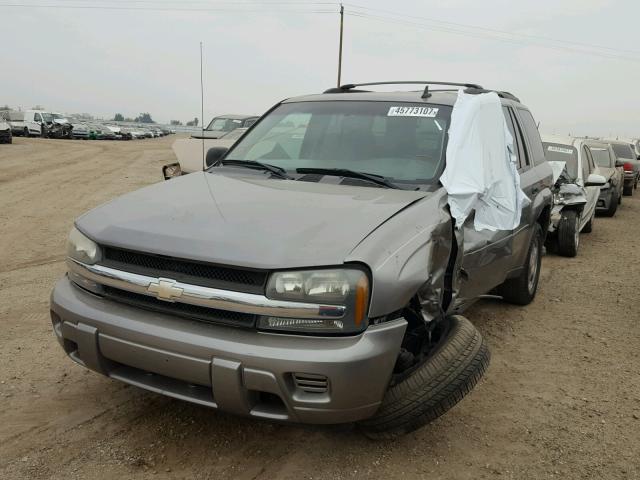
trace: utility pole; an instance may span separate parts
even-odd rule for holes
[[[203,75],[203,43],[201,40],[200,45],[200,76],[201,98],[201,117],[200,122],[201,126],[202,148],[202,161],[203,169],[206,169],[206,163],[204,135],[204,98]]]
[[[344,6],[340,3],[340,23],[339,46],[339,52],[338,67],[337,86],[340,87],[341,83],[342,56],[343,44],[343,36],[344,14]]]

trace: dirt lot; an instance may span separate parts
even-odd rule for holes
[[[131,142],[88,142],[15,138],[15,145],[0,145],[0,406],[0,479],[162,478],[261,479],[418,478],[439,479],[640,478],[640,190],[633,199],[626,197],[615,219],[597,218],[593,233],[583,235],[580,255],[573,260],[550,255],[544,258],[540,290],[536,302],[525,308],[508,306],[496,301],[481,302],[467,313],[489,341],[494,358],[484,381],[454,409],[433,424],[392,443],[375,443],[348,428],[322,429],[277,425],[234,417],[132,388],[84,370],[66,357],[53,336],[48,313],[48,295],[54,283],[64,272],[64,241],[75,216],[122,193],[160,180],[160,167],[174,158],[170,146],[175,137]]]

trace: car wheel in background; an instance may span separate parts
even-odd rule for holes
[[[558,253],[563,256],[571,257],[575,257],[577,254],[579,243],[579,224],[580,218],[578,212],[574,210],[562,211],[562,216],[558,225]]]
[[[30,133],[28,127],[24,127],[23,131],[23,135],[26,137],[29,137],[30,135]]]
[[[605,212],[604,210],[604,215],[608,217],[613,217],[617,211],[618,205],[622,203],[622,195],[619,195],[617,201],[613,198],[614,196],[613,192],[611,197],[612,197],[609,202],[609,206],[607,210]]]
[[[623,195],[628,196],[632,196],[634,188],[633,185],[626,186],[626,184],[623,188]]]
[[[535,297],[539,279],[543,246],[543,235],[541,226],[536,222],[526,261],[518,277],[513,278],[506,281],[496,289],[498,294],[503,297],[503,300],[509,303],[520,305],[528,305]]]
[[[422,363],[410,371],[406,376],[398,375],[399,379],[393,379],[376,414],[371,418],[358,423],[359,429],[368,437],[374,439],[392,439],[417,429],[443,415],[473,389],[485,372],[490,362],[490,353],[486,343],[480,333],[469,320],[461,316],[451,316],[444,321],[442,338]]]

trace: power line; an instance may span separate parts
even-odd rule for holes
[[[369,19],[377,21],[411,26],[427,30],[432,30],[483,39],[490,39],[518,45],[531,46],[535,46],[562,51],[568,51],[574,53],[578,53],[612,59],[617,59],[640,62],[640,57],[628,56],[621,54],[594,51],[558,45],[549,45],[531,42],[523,39],[498,37],[485,35],[479,32],[466,31],[445,26],[433,25],[405,20],[363,13],[345,12],[349,16]]]
[[[266,13],[273,12],[313,14],[335,14],[335,10],[331,10],[318,8],[329,3],[320,3],[316,4],[312,3],[291,3],[281,2],[280,4],[274,3],[267,4],[255,2],[250,3],[237,2],[239,3],[227,3],[228,7],[198,7],[196,6],[187,8],[178,6],[116,5],[99,5],[79,4],[73,5],[63,4],[28,4],[20,3],[0,4],[0,7],[31,9],[49,8],[60,9],[112,10],[141,11],[197,12],[238,13]],[[317,9],[293,8],[289,7],[304,7],[309,6]],[[241,8],[245,5],[250,8]],[[274,6],[279,8],[273,9]]]
[[[640,55],[640,51],[620,49],[606,46],[579,42],[542,36],[489,28],[475,25],[446,21],[427,17],[413,16],[399,14],[394,11],[363,6],[350,3],[344,3],[356,10],[349,13],[355,13],[368,14],[367,11],[383,13],[391,20],[395,17],[400,20],[406,20],[411,21],[420,20],[444,26],[475,30],[489,34],[495,35],[498,39],[502,39],[506,36],[527,39],[558,43],[580,47],[587,48],[606,50],[618,53],[628,53]],[[380,17],[381,15],[375,15]]]

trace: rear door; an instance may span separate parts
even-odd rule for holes
[[[589,221],[594,214],[597,202],[600,192],[600,187],[595,186],[584,187],[588,179],[589,175],[595,172],[596,168],[594,160],[589,149],[586,145],[582,145],[581,152],[581,164],[583,184],[587,198],[587,202],[584,208],[581,218],[581,227]]]
[[[526,109],[522,107],[513,108],[508,107],[519,147],[519,168],[521,187],[530,201],[523,209],[520,224],[514,235],[514,246],[515,250],[512,268],[518,268],[522,266],[527,256],[532,234],[532,227],[536,221],[534,209],[536,196],[545,188],[546,175],[542,175],[542,169],[536,167],[546,162],[542,141],[532,114]]]

